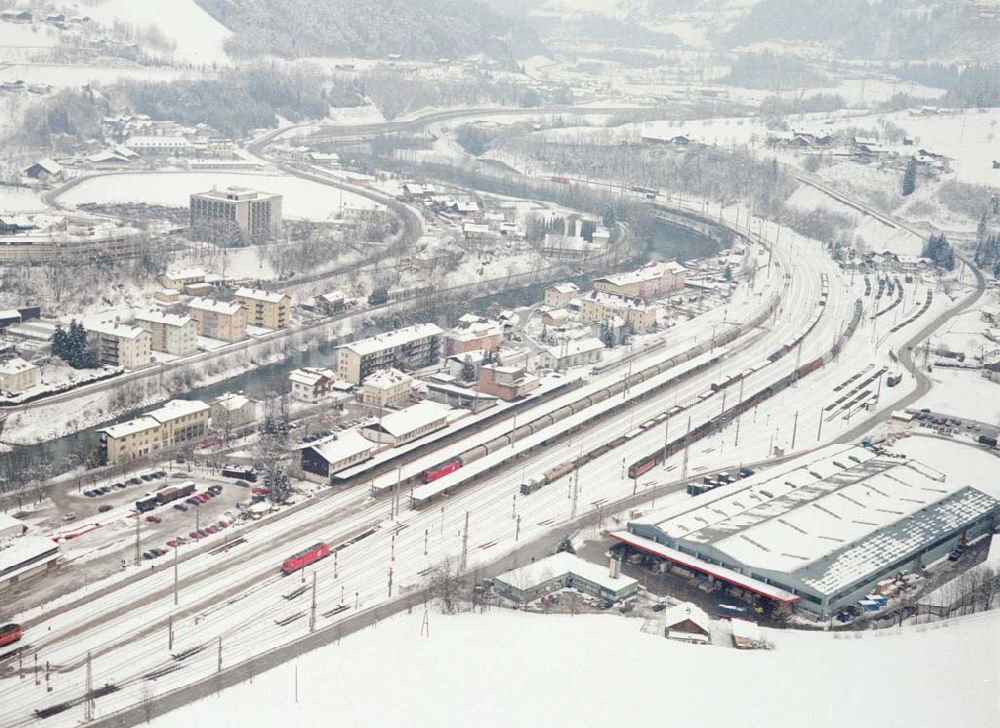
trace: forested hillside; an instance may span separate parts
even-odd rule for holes
[[[241,57],[269,54],[290,58],[313,56],[346,56],[381,57],[394,53],[410,58],[436,59],[443,57],[454,58],[480,53],[501,60],[508,60],[533,54],[541,48],[534,32],[510,18],[501,16],[478,0],[283,0],[279,3],[262,0],[196,0],[205,10],[234,33],[226,48],[231,54]]]

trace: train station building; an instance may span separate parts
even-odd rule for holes
[[[827,619],[842,608],[864,599],[879,581],[902,572],[918,572],[959,545],[991,532],[1000,514],[1000,502],[971,484],[951,480],[944,474],[915,461],[876,453],[858,446],[833,445],[628,523],[627,530],[609,534],[624,550],[662,561],[664,567],[756,607],[794,609],[818,619]]]

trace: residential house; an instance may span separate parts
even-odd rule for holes
[[[217,429],[228,433],[252,424],[257,420],[258,401],[240,393],[225,393],[214,399],[210,404],[210,415],[212,426]]]
[[[598,323],[616,318],[620,318],[636,332],[645,333],[655,328],[657,307],[646,303],[641,299],[631,299],[595,290],[578,299],[580,315],[588,321]]]
[[[63,167],[49,158],[43,158],[32,164],[23,170],[22,174],[28,178],[42,180],[61,179],[64,173]]]
[[[327,397],[333,390],[333,386],[337,379],[337,373],[328,368],[310,367],[301,367],[290,372],[289,377],[292,399],[308,403],[316,403]]]
[[[392,367],[374,372],[365,379],[359,394],[359,398],[362,403],[381,410],[385,408],[394,407],[410,399],[414,393],[414,379],[409,375]]]
[[[0,363],[0,392],[18,393],[36,386],[40,383],[40,367],[19,357],[16,357]]]
[[[492,351],[499,348],[503,337],[503,326],[497,321],[468,314],[461,318],[456,326],[444,334],[444,353],[446,357],[471,351]]]
[[[706,612],[693,603],[683,602],[664,610],[664,635],[668,638],[680,641],[703,644],[710,642],[710,622]]]
[[[555,308],[561,308],[566,306],[573,299],[578,295],[580,291],[579,286],[571,282],[561,282],[552,284],[545,289],[544,296],[544,303]]]

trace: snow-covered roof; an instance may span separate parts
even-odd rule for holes
[[[85,326],[86,331],[117,338],[128,339],[134,339],[140,336],[149,334],[144,328],[113,322],[100,322],[98,323],[90,323]]]
[[[343,348],[353,351],[357,355],[362,356],[402,346],[421,339],[442,334],[443,330],[435,324],[429,323],[420,323],[343,345]]]
[[[213,400],[211,404],[219,406],[228,411],[236,411],[251,403],[256,404],[256,401],[244,395],[236,393],[226,393]]]
[[[105,433],[110,437],[114,439],[119,439],[149,430],[158,428],[160,425],[160,421],[148,416],[143,416],[123,423],[117,424],[102,428],[97,431]]]
[[[294,383],[299,383],[308,386],[314,386],[324,380],[333,380],[337,378],[337,374],[332,370],[327,368],[307,367],[292,370],[289,375],[289,380]]]
[[[184,148],[192,146],[190,142],[183,136],[151,136],[138,135],[130,136],[124,143],[125,147],[132,148],[158,149],[169,148],[173,149],[180,148]]]
[[[413,377],[395,368],[390,368],[377,371],[367,377],[364,382],[365,389],[388,389],[399,385],[403,383],[408,383],[413,381]]]
[[[607,308],[620,309],[618,310],[629,309],[640,312],[644,312],[657,309],[655,306],[636,300],[600,291],[594,290],[588,293],[581,300],[591,300]]]
[[[557,282],[549,286],[550,289],[562,294],[573,294],[579,291],[579,286],[571,282]]]
[[[0,532],[9,531],[7,530],[15,529],[22,532],[28,528],[28,524],[6,513],[0,513]]]
[[[287,294],[285,294],[257,289],[245,288],[246,287],[237,289],[235,296],[238,298],[244,298],[252,300],[273,303],[279,303],[288,298]]]
[[[546,348],[547,353],[554,359],[559,359],[583,353],[587,353],[606,348],[604,343],[594,337],[586,337],[584,338],[570,340],[560,345],[551,346]]]
[[[38,369],[38,366],[19,357],[15,357],[0,364],[0,374],[14,375],[26,371],[34,369]]]
[[[193,323],[194,319],[188,315],[181,315],[155,311],[138,311],[135,315],[136,321],[157,324],[168,326],[182,327]]]
[[[446,418],[453,409],[445,404],[425,400],[402,410],[383,416],[380,421],[367,425],[374,430],[380,426],[383,431],[395,437],[401,437]]]
[[[520,590],[530,589],[553,579],[570,574],[614,592],[618,592],[624,588],[637,584],[636,580],[622,573],[616,578],[611,577],[608,566],[591,563],[569,552],[560,552],[555,554],[501,574],[496,580],[510,585]]]
[[[338,463],[361,454],[370,453],[374,446],[372,442],[365,438],[356,430],[348,430],[308,445],[329,463]]]
[[[59,164],[50,158],[40,159],[31,166],[38,166],[50,174],[58,174],[63,171],[63,167]]]
[[[159,408],[147,413],[146,417],[150,417],[159,422],[164,423],[185,416],[204,412],[210,409],[209,405],[201,401],[195,400],[191,400],[176,399],[168,402]]]
[[[665,535],[693,549],[708,547],[747,567],[793,574],[821,593],[833,593],[947,533],[1000,507],[1000,503],[984,493],[961,483],[949,483],[941,473],[916,461],[881,457],[862,447],[833,445],[788,464],[717,489],[698,498],[695,503],[685,503],[655,512],[635,523],[654,526]]]
[[[664,615],[664,622],[665,626],[668,630],[672,627],[688,620],[706,632],[710,630],[709,619],[707,613],[695,604],[688,602],[682,602],[665,610]]]
[[[58,545],[48,538],[31,536],[24,536],[11,539],[10,545],[5,548],[0,549],[0,579],[9,580],[23,572],[58,558],[60,554]]]
[[[190,268],[178,270],[170,271],[164,274],[164,278],[179,282],[192,282],[204,280],[207,274],[205,270],[200,268]]]
[[[188,308],[191,309],[219,314],[230,315],[236,314],[243,305],[240,301],[235,301],[224,302],[208,298],[193,298],[188,304]]]
[[[666,273],[678,274],[687,272],[686,268],[678,262],[672,261],[652,261],[633,271],[605,276],[595,280],[600,281],[605,281],[617,286],[624,286],[634,283],[639,283],[660,278]]]

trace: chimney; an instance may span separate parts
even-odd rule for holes
[[[620,574],[620,561],[615,556],[611,556],[609,566],[609,576],[613,579],[617,579]]]

